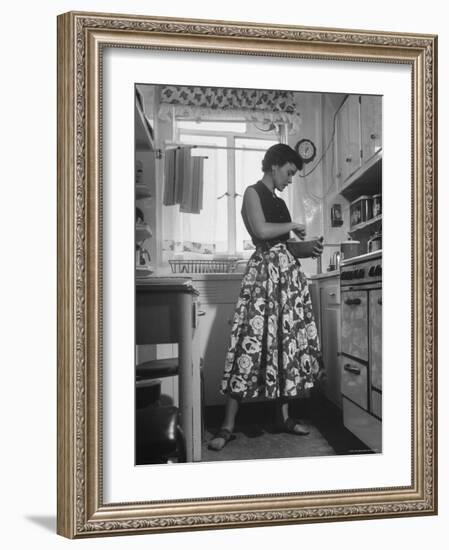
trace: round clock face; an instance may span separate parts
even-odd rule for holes
[[[295,146],[296,151],[302,159],[304,163],[308,163],[314,159],[316,154],[316,148],[314,144],[311,140],[307,139],[301,139]]]

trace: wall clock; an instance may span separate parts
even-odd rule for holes
[[[316,155],[316,147],[314,143],[309,139],[303,138],[296,143],[295,148],[296,151],[302,159],[305,164],[309,163],[309,162],[313,161]]]

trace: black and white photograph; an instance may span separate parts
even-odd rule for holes
[[[358,523],[365,532],[367,520],[437,515],[437,217],[437,36],[410,29],[383,31],[344,26],[331,28],[279,18],[278,24],[70,11],[58,16],[57,309],[57,530],[63,537],[74,538],[295,525],[312,534],[317,524]],[[377,537],[360,533],[353,540],[363,537],[378,545]]]
[[[382,451],[382,95],[196,86],[185,84],[151,84],[135,84],[135,466],[171,463],[227,461],[376,454]]]

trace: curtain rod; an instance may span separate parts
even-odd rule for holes
[[[186,144],[178,144],[170,144],[174,147],[166,147],[165,150],[187,148],[199,148],[212,149],[235,150],[247,151],[262,152],[266,152],[267,148],[255,148],[237,147],[221,146],[201,144],[192,144],[194,145]],[[163,149],[156,149],[153,151],[157,154],[158,158],[161,158]]]

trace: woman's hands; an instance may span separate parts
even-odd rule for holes
[[[315,258],[321,255],[323,251],[323,237],[320,237],[316,242],[316,243],[312,251],[312,253],[311,257],[314,258]]]
[[[323,237],[313,237],[305,241],[290,239],[287,243],[287,247],[293,256],[297,258],[317,258],[322,254],[323,250]]]
[[[294,222],[293,223],[292,231],[299,239],[304,240],[306,235],[305,226],[306,225]]]

